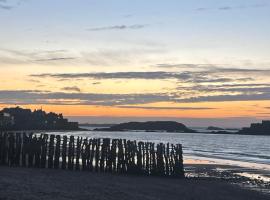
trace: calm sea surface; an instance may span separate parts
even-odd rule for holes
[[[184,157],[185,162],[191,159],[204,160],[221,164],[231,164],[246,167],[261,169],[270,170],[270,137],[268,136],[235,135],[220,135],[197,133],[175,133],[153,132],[106,132],[84,131],[80,131],[78,132],[56,132],[53,134],[65,134],[93,138],[117,138],[142,141],[148,141],[158,143],[180,143],[183,145]]]

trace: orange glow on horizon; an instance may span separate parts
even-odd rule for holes
[[[19,107],[33,109],[42,109],[47,112],[63,113],[64,116],[100,116],[123,117],[168,117],[191,118],[216,118],[239,117],[260,117],[260,113],[266,112],[264,106],[269,105],[270,101],[241,101],[237,102],[217,102],[193,103],[177,104],[172,107],[179,107],[180,109],[156,109],[134,108],[123,108],[108,106],[101,106],[79,105],[23,105]],[[148,106],[155,107],[167,105],[165,103],[161,103]],[[5,107],[14,107],[14,105],[9,105],[1,104],[0,107],[1,109]],[[214,109],[200,109],[196,110],[195,107],[216,108]],[[185,109],[186,107],[195,108],[190,110]],[[182,111],[181,107],[185,107]],[[260,104],[260,107],[255,105]],[[140,106],[139,104],[134,106]],[[169,106],[172,106],[170,103]]]

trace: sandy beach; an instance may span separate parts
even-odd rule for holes
[[[148,199],[146,200],[155,199],[163,200],[167,199],[174,200],[174,199],[201,200],[205,199],[210,200],[230,200],[234,199],[241,200],[263,200],[269,199],[269,196],[256,191],[249,190],[221,179],[203,178],[175,179],[167,178],[118,175],[71,171],[60,170],[38,169],[16,168],[0,167],[0,200],[31,199],[41,199],[62,200],[75,199],[82,200],[86,199],[99,200],[112,200],[117,199],[126,200]]]

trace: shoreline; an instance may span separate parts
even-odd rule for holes
[[[184,165],[186,177],[209,178],[221,179],[225,179],[230,182],[241,185],[242,187],[264,192],[270,194],[270,166],[265,164],[259,164],[244,162],[228,160],[220,159],[215,159],[199,157],[190,157],[184,159]]]
[[[237,166],[226,165],[216,164],[202,164],[184,164],[185,170],[185,174],[187,178],[208,179],[220,180],[224,180],[229,183],[238,185],[243,188],[256,191],[270,195],[270,174],[265,171],[255,170],[250,169]]]
[[[95,173],[83,171],[75,171],[48,169],[28,168],[11,168],[0,166],[0,199],[14,200],[17,199],[51,199],[64,200],[75,199],[82,200],[86,199],[113,200],[119,199],[128,200],[147,199],[152,200],[156,199],[165,200],[169,199],[174,200],[182,199],[189,200],[195,199],[202,200],[232,200],[230,199],[244,200],[248,199],[253,200],[264,200],[269,199],[269,195],[258,190],[254,191],[240,185],[232,182],[225,178],[221,179],[212,177],[192,177],[181,179],[158,177],[151,177],[131,175],[121,175],[105,173]]]
[[[121,132],[125,132],[129,131],[130,132],[134,132],[155,133],[159,133],[161,132],[166,134],[167,133],[173,133],[186,134],[190,133],[191,134],[201,134],[220,135],[230,135],[249,136],[270,136],[269,134],[246,134],[234,132],[209,132],[205,131],[187,132],[178,132],[160,131],[152,131],[138,130],[140,131],[134,130],[123,130],[111,131],[99,130],[95,130],[89,129],[81,128],[77,130],[0,130],[0,132],[4,132],[21,133],[25,132],[42,133],[55,133],[59,132],[63,133],[68,132],[109,132],[114,133]]]

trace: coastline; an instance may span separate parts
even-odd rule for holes
[[[98,173],[71,171],[50,169],[10,168],[0,166],[0,197],[3,199],[13,200],[14,199],[53,199],[61,200],[76,199],[80,200],[87,199],[111,200],[120,199],[126,200],[149,199],[158,199],[162,200],[169,199],[183,199],[188,200],[196,199],[218,200],[216,199],[229,200],[233,199],[242,200],[263,200],[269,199],[269,195],[256,191],[249,190],[225,179],[221,179],[210,177],[191,177],[182,179],[155,177],[147,177],[131,175],[122,175]]]
[[[187,153],[188,154],[184,154],[184,164],[187,180],[190,181],[198,182],[198,188],[202,181],[207,181],[207,184],[219,183],[238,186],[242,190],[253,190],[262,194],[270,195],[270,169],[269,165],[256,163],[245,162],[238,160],[229,160],[218,158],[198,156]],[[29,170],[31,169],[16,168],[12,168],[13,172],[11,173],[18,173],[21,171]],[[49,133],[47,131],[40,131],[40,133],[45,132]],[[38,178],[41,174],[36,174]],[[78,184],[83,184],[78,180]],[[69,131],[65,131],[62,133],[71,132]],[[134,176],[130,176],[131,180]],[[50,173],[50,169],[48,172],[43,173]],[[58,170],[60,174],[63,173]],[[3,169],[9,171],[3,167]],[[38,131],[33,131],[36,133]],[[151,179],[151,177],[146,177]],[[39,171],[42,169],[38,169]]]

